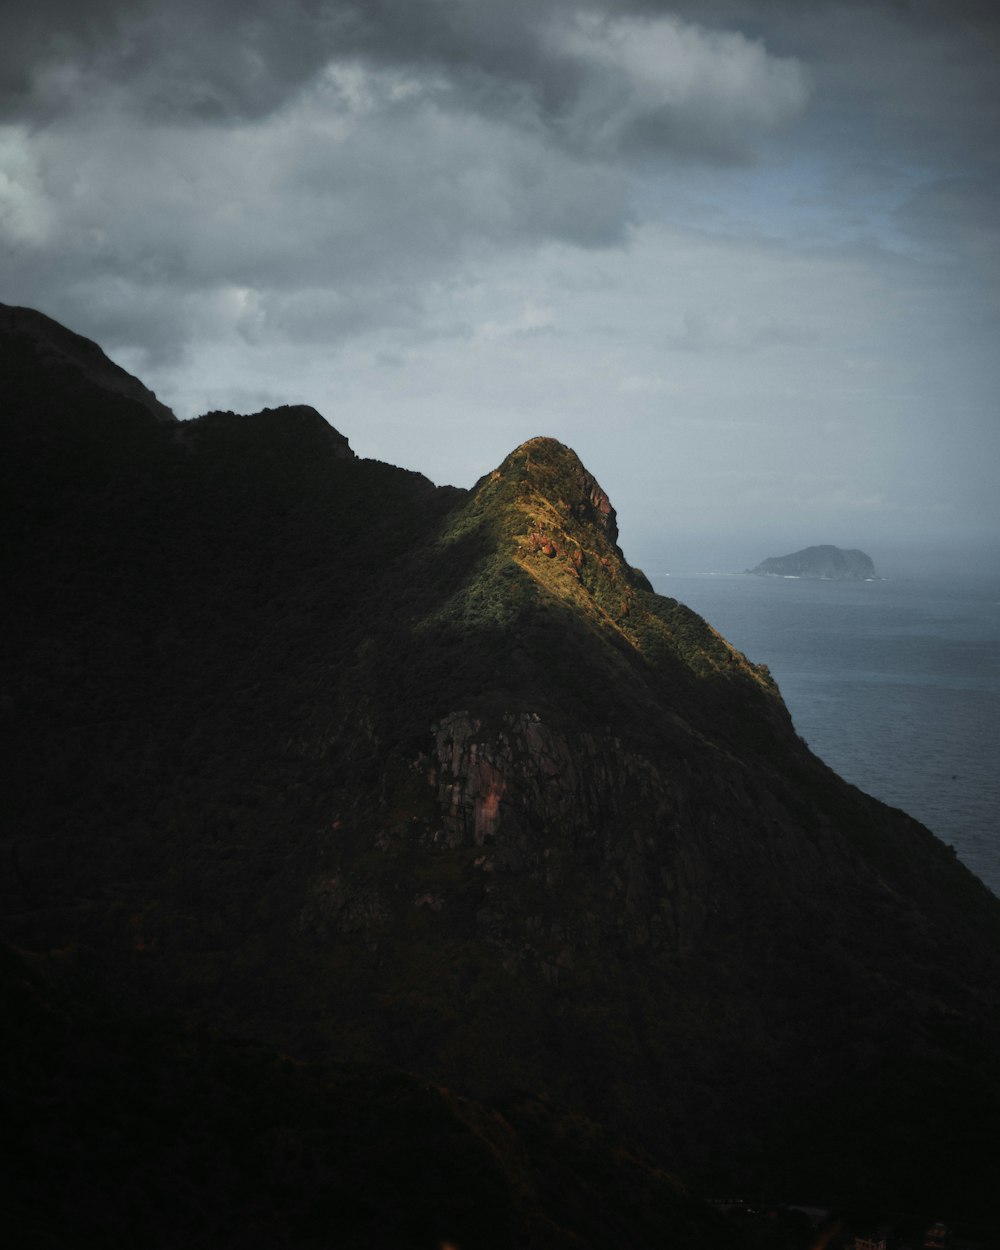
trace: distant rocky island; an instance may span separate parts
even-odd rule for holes
[[[876,577],[873,561],[866,553],[857,549],[844,550],[832,545],[820,545],[809,547],[784,556],[767,558],[755,567],[745,571],[753,575],[851,581],[871,580]]]

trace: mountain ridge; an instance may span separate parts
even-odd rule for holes
[[[168,424],[178,422],[174,413],[137,379],[108,358],[98,345],[34,309],[0,303],[0,334],[8,338],[17,337],[33,356],[36,366],[52,372],[74,375],[75,385],[87,384],[116,393],[141,405],[159,421]]]
[[[613,505],[573,452],[553,439],[529,439],[468,491],[435,486],[421,475],[352,456],[312,409],[287,408],[244,417],[219,412],[175,426],[147,420],[117,387],[82,386],[79,396],[8,335],[3,394],[10,611],[2,624],[13,809],[2,847],[12,867],[1,902],[6,939],[27,950],[89,949],[122,1002],[263,1040],[301,1058],[398,1065],[487,1104],[533,1090],[603,1124],[704,1185],[836,1189],[900,1200],[933,1190],[949,1203],[982,1203],[995,1178],[982,1134],[999,1121],[1000,905],[928,830],[843,783],[799,740],[774,682],[681,603],[656,595],[620,552]],[[954,1145],[950,1160],[918,1143],[919,1133]]]

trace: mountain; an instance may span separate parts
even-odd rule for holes
[[[436,486],[419,474],[357,457],[314,409],[296,407],[168,422],[96,365],[93,344],[67,365],[47,346],[69,333],[38,314],[5,309],[0,350],[6,600],[1,630],[9,815],[3,826],[2,934],[50,980],[73,958],[122,1014],[248,1039],[306,1063],[401,1069],[501,1117],[516,1137],[539,1141],[536,1109],[614,1140],[709,1192],[754,1191],[788,1199],[808,1193],[948,1214],[992,1209],[1000,1111],[1000,903],[922,826],[843,783],[799,739],[774,682],[681,603],[656,595],[620,551],[613,505],[573,451],[548,437],[529,440],[468,491]]]
[[[875,575],[874,563],[867,554],[857,549],[844,550],[831,545],[821,545],[807,548],[785,556],[768,558],[747,572],[761,576],[797,577],[857,581],[874,579]]]
[[[44,373],[47,379],[48,397],[42,401],[56,419],[60,398],[80,403],[81,395],[87,391],[98,396],[110,394],[143,408],[160,423],[176,423],[176,416],[140,382],[109,359],[98,345],[32,309],[0,304],[0,335],[5,341],[5,360],[13,371],[6,381],[6,394],[11,397],[16,396],[20,385],[31,386],[32,373]]]
[[[259,1044],[221,1038],[206,1030],[170,1027],[160,1019],[124,1018],[51,985],[28,960],[0,946],[1,1040],[5,1065],[1,1189],[5,1232],[21,1245],[70,1246],[105,1244],[171,1248],[369,1246],[388,1250],[461,1244],[497,1250],[514,1245],[549,1250],[660,1245],[666,1228],[677,1243],[713,1250],[738,1250],[746,1242],[725,1218],[694,1200],[675,1178],[651,1166],[597,1126],[538,1100],[522,1100],[520,1133],[500,1114],[398,1070],[296,1062]]]

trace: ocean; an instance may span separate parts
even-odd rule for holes
[[[716,575],[650,576],[656,590],[688,604],[754,662],[766,663],[777,682],[799,733],[816,753],[846,779],[884,802],[907,811],[953,847],[963,862],[1000,896],[1000,581],[927,577],[854,583],[720,574]]]

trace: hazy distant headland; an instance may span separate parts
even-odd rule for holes
[[[767,558],[755,567],[745,572],[759,576],[796,577],[832,580],[857,581],[874,579],[876,575],[872,559],[863,551],[856,549],[844,550],[832,545],[821,545],[809,547],[784,556]]]

